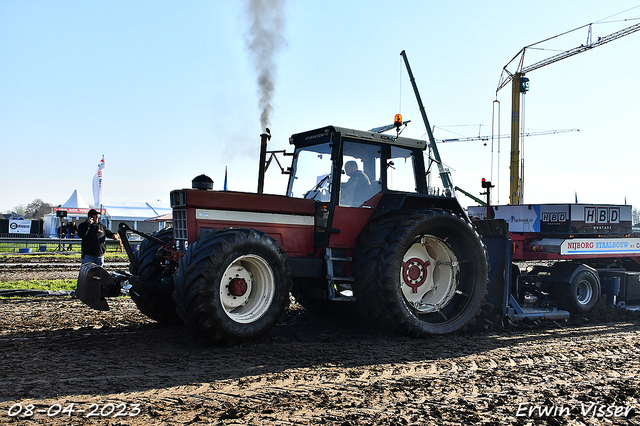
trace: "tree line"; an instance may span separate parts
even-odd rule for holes
[[[4,213],[6,214],[10,214],[21,217],[25,219],[43,219],[45,215],[51,213],[54,206],[52,204],[44,202],[42,199],[37,198],[26,206],[22,205],[18,205],[11,210]]]

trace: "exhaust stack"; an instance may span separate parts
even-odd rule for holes
[[[266,168],[266,163],[267,143],[271,136],[269,128],[266,128],[266,133],[260,134],[261,141],[260,152],[259,167],[258,186],[257,193],[263,193],[264,185],[264,179]]]

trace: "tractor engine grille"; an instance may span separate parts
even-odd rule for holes
[[[186,206],[186,194],[184,190],[175,190],[170,193],[170,199],[171,207],[182,207]]]
[[[174,237],[175,243],[178,249],[185,249],[187,245],[187,229],[186,210],[178,209],[173,209],[173,215]]]

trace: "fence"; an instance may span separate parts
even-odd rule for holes
[[[69,251],[80,251],[82,239],[77,238],[69,239],[26,237],[15,237],[13,233],[11,237],[4,237],[4,234],[0,236],[0,253],[19,253]],[[114,251],[121,251],[121,246],[119,241],[111,240],[106,240],[107,252]],[[139,242],[130,241],[134,248]]]

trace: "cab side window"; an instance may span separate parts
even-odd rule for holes
[[[387,163],[387,189],[406,192],[417,192],[417,187],[415,179],[414,166],[414,158],[411,150],[397,147],[391,147],[391,155]]]
[[[343,155],[343,168],[341,176],[341,187],[339,206],[357,207],[360,206],[376,194],[381,191],[380,178],[380,149],[378,146],[360,143],[350,142],[346,141],[344,144]]]

